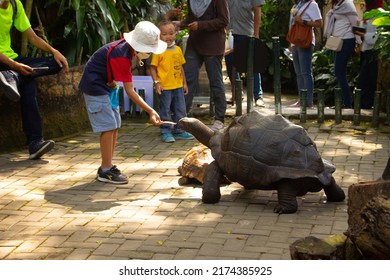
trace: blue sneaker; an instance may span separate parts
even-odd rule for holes
[[[174,143],[175,141],[175,139],[171,133],[163,133],[161,136],[162,141],[166,143]]]
[[[194,136],[191,134],[187,132],[183,132],[175,134],[174,133],[174,138],[177,139],[186,140],[190,140],[194,139]]]

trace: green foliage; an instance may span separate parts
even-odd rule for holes
[[[334,105],[334,88],[339,87],[334,74],[333,52],[328,50],[323,50],[321,51],[314,52],[312,60],[314,81],[314,89],[324,89],[325,101],[326,105]],[[349,84],[352,91],[356,85],[360,67],[360,60],[358,56],[353,56],[353,59],[348,60],[347,69],[347,79],[349,82]]]
[[[262,12],[260,32],[260,38],[266,42],[270,51],[271,61],[274,61],[274,54],[272,50],[273,44],[273,37],[279,37],[281,49],[289,46],[286,40],[286,36],[288,29],[290,13],[290,10],[293,4],[291,0],[268,0],[262,8]],[[280,75],[283,91],[289,91],[294,90],[296,85],[293,66],[291,61],[280,52],[279,56],[280,64]],[[273,86],[274,65],[272,62],[269,66],[267,73],[262,74],[262,83],[265,90],[273,90],[269,88]]]
[[[35,6],[37,12],[32,14],[31,21],[34,28],[42,22],[42,26],[46,36],[51,44],[65,54],[71,66],[85,63],[90,55],[100,47],[105,44],[121,37],[121,33],[130,31],[139,21],[146,17],[150,4],[150,0],[47,0],[35,0]]]
[[[374,50],[378,52],[378,57],[383,61],[387,61],[390,57],[390,1],[386,1],[384,4],[384,9],[375,9],[368,12],[364,13],[364,18],[366,19],[375,18],[373,25],[377,26],[377,31],[379,35],[375,45]]]

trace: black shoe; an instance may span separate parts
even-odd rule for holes
[[[112,166],[110,170],[108,170],[105,172],[104,173],[100,167],[99,166],[98,173],[98,178],[97,176],[98,181],[110,183],[115,184],[124,184],[128,183],[128,179],[126,175],[122,174],[118,168],[114,165],[115,166]]]
[[[18,90],[16,81],[11,71],[1,71],[0,74],[0,89],[7,98],[15,102],[19,100],[20,99],[20,95]]]
[[[47,141],[42,140],[38,140],[31,143],[30,142],[29,149],[29,155],[30,153],[29,159],[39,159],[43,155],[51,150],[54,146],[55,142],[51,140],[45,140]]]

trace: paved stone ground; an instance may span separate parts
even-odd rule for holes
[[[339,203],[326,203],[323,192],[309,194],[298,199],[299,207],[297,213],[278,215],[272,212],[278,198],[273,191],[245,191],[238,183],[222,187],[222,200],[216,205],[207,205],[200,202],[201,190],[199,185],[179,186],[177,169],[186,151],[199,143],[195,140],[167,144],[160,141],[158,128],[146,125],[145,120],[124,120],[116,150],[115,163],[131,179],[127,185],[111,185],[94,181],[100,161],[98,138],[91,132],[57,142],[55,149],[40,160],[29,161],[25,150],[7,154],[0,154],[0,259],[152,259],[290,259],[289,245],[297,239],[311,235],[318,237],[343,233],[347,228],[347,201]],[[331,121],[324,125],[318,125],[315,120],[304,124],[323,157],[336,165],[335,177],[346,193],[350,184],[360,181],[374,180],[380,176],[389,157],[389,138],[386,129],[375,130],[363,125],[358,129],[351,128],[349,121],[335,127]],[[266,95],[267,108],[258,109],[273,114],[271,95]],[[228,113],[233,115],[231,106]]]

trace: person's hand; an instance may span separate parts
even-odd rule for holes
[[[152,123],[153,124],[157,126],[161,125],[163,123],[160,118],[160,117],[156,111],[152,109],[152,110],[149,114],[150,120]]]
[[[160,83],[158,83],[155,85],[155,89],[156,93],[159,93],[157,94],[161,95],[163,89]]]
[[[353,33],[356,35],[360,36],[360,37],[364,38],[365,33],[355,30]]]
[[[190,30],[194,31],[198,30],[198,22],[196,21],[194,22],[193,22],[189,24],[188,24],[187,28]]]
[[[294,21],[297,23],[299,23],[303,25],[303,21],[301,17],[298,15],[297,14],[294,18]]]
[[[167,20],[168,20],[174,17],[178,17],[182,14],[182,10],[178,8],[174,8],[172,9],[166,13],[165,17],[163,17]]]
[[[58,64],[65,72],[68,72],[69,70],[69,68],[67,60],[59,51],[54,49],[52,53],[54,58]]]
[[[186,83],[185,85],[184,83],[183,88],[184,95],[187,95],[188,93],[188,87]]]
[[[21,74],[25,76],[31,75],[34,71],[33,68],[27,65],[22,63],[16,62],[13,67],[14,70]]]
[[[117,86],[117,84],[115,80],[114,80],[110,82],[107,82],[107,86],[109,86],[111,88],[116,88]]]

